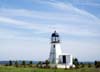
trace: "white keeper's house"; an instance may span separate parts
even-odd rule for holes
[[[49,58],[50,66],[50,67],[54,68],[52,67],[63,68],[68,68],[75,67],[75,65],[73,63],[73,56],[72,55],[67,53],[63,53],[60,46],[60,40],[59,35],[55,30],[53,34],[52,32],[51,39],[51,46]]]

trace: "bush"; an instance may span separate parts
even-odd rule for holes
[[[15,61],[15,67],[16,67],[20,66],[18,65],[18,61]]]
[[[42,62],[40,60],[37,64],[38,69],[39,68],[42,68]]]
[[[45,61],[46,67],[47,68],[49,68],[49,63],[51,63],[47,60]]]
[[[11,59],[9,62],[9,66],[12,66],[13,65]]]
[[[32,67],[33,62],[31,60],[29,63],[30,68],[31,67]]]
[[[89,68],[92,67],[92,66],[89,62],[88,65]]]
[[[95,66],[96,68],[100,68],[100,61],[95,61]]]
[[[23,59],[22,64],[25,68],[26,67],[26,63]]]
[[[80,63],[80,64],[82,68],[85,67],[84,63]]]
[[[5,64],[5,66],[9,66],[9,64]]]
[[[74,64],[76,68],[79,68],[79,63],[77,58],[74,58],[73,60],[73,64]]]

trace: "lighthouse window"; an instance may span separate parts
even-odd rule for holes
[[[53,45],[53,48],[55,48],[55,45]]]

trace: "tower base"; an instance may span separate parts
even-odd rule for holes
[[[53,68],[67,68],[65,69],[75,68],[75,65],[71,65],[61,64],[50,64],[50,67]]]

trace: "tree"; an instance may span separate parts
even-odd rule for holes
[[[9,62],[9,66],[12,66],[13,64],[11,60]]]
[[[23,59],[22,64],[25,68],[26,67],[26,63]]]
[[[49,68],[49,63],[51,63],[47,60],[45,61],[46,67],[47,68]]]
[[[18,67],[19,66],[18,61],[15,61],[15,66]]]
[[[77,58],[74,58],[73,60],[73,64],[77,67],[75,68],[79,68],[79,63]]]
[[[80,63],[80,64],[82,68],[85,66],[83,62]]]
[[[31,67],[32,67],[33,62],[31,60],[29,63],[30,68]]]
[[[37,67],[42,68],[42,62],[40,60],[37,64]]]
[[[95,66],[96,68],[100,68],[100,61],[95,61]]]

